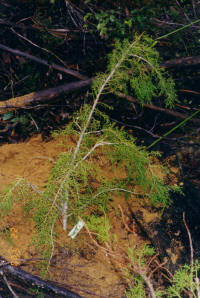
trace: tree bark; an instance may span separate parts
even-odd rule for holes
[[[50,63],[40,58],[38,58],[34,56],[16,49],[13,49],[2,44],[0,44],[0,49],[7,51],[15,55],[18,55],[34,61],[41,64],[45,65],[49,67],[57,70],[66,74],[73,76],[82,80],[85,80],[89,78],[85,76],[76,71],[72,70],[62,66],[58,65],[54,63]]]
[[[153,105],[147,104],[143,104],[143,107],[157,111],[168,114],[176,118],[185,119],[189,117],[189,115],[188,114],[184,114],[168,109],[160,107]],[[120,91],[117,95],[121,98],[123,98],[129,101],[130,102],[137,103],[135,104],[140,104],[137,99],[129,95],[127,95],[121,92]],[[193,118],[189,120],[193,122],[193,123],[200,124],[200,119]]]
[[[164,68],[181,67],[186,67],[198,65],[200,64],[200,56],[187,56],[189,57],[185,57],[177,59],[176,59],[165,61],[165,62],[160,64],[160,66]]]
[[[57,87],[44,90],[38,92],[34,92],[21,96],[9,99],[10,100],[2,101],[0,103],[0,114],[3,114],[10,111],[14,110],[18,108],[24,108],[27,106],[36,102],[42,102],[46,100],[50,100],[64,93],[66,94],[70,92],[79,90],[90,86],[92,82],[92,78],[87,80],[74,82],[72,83],[61,85]]]
[[[12,280],[12,287],[15,292],[16,290],[16,295],[18,294],[17,292],[19,289],[27,291],[27,289],[31,289],[36,288],[45,292],[52,297],[60,297],[77,298],[81,298],[81,296],[63,287],[59,287],[48,281],[45,281],[36,276],[29,273],[17,267],[12,266],[5,260],[1,257],[0,258],[0,271],[1,275],[5,275],[8,280],[8,281]],[[17,287],[18,284],[21,287]],[[16,283],[16,287],[15,289],[15,285]]]

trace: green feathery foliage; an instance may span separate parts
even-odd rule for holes
[[[49,179],[44,190],[39,193],[34,192],[30,185],[25,183],[19,184],[18,189],[15,185],[15,191],[9,192],[2,197],[1,204],[8,205],[10,210],[13,203],[18,197],[22,197],[22,189],[26,194],[26,198],[30,198],[23,206],[26,211],[32,214],[36,224],[36,233],[34,238],[34,242],[44,253],[46,257],[51,255],[52,239],[55,235],[55,231],[54,227],[58,219],[65,215],[63,211],[65,202],[67,202],[66,214],[68,223],[74,224],[80,216],[88,223],[89,228],[96,232],[99,240],[106,241],[109,229],[109,225],[102,219],[109,207],[110,202],[116,193],[123,193],[126,199],[132,199],[136,196],[135,187],[139,185],[143,189],[143,193],[138,194],[141,197],[151,199],[153,204],[161,204],[163,209],[171,203],[169,193],[175,187],[166,186],[163,180],[158,178],[153,172],[151,164],[152,154],[148,153],[143,147],[136,146],[134,138],[110,123],[109,118],[103,112],[96,109],[92,119],[84,135],[81,149],[78,153],[76,159],[76,163],[72,168],[71,163],[73,156],[73,148],[69,146],[65,148],[66,152],[61,153],[52,169]],[[76,113],[70,125],[60,132],[61,135],[74,134],[77,138],[87,118],[90,109],[87,105],[82,108],[80,112]],[[104,170],[98,161],[100,157],[99,151],[95,150],[99,147],[101,148],[101,154],[111,166],[114,178],[105,179]],[[122,178],[116,178],[114,174],[116,168],[121,168],[126,173],[126,177]],[[91,183],[92,179],[96,181],[95,186]],[[88,212],[88,210],[93,210],[93,216]]]
[[[152,247],[148,245],[144,245],[143,247],[137,247],[133,249],[132,248],[128,248],[128,256],[130,260],[129,266],[127,266],[125,274],[126,274],[126,277],[129,281],[129,285],[131,280],[131,285],[129,289],[126,293],[126,297],[129,298],[139,297],[143,298],[146,297],[145,284],[145,278],[147,281],[148,272],[149,268],[146,264],[147,258],[151,257],[156,254],[155,253],[155,249]],[[149,282],[151,282],[150,280],[149,278]]]
[[[152,247],[148,245],[145,245],[142,247],[134,249],[128,248],[128,255],[131,263],[136,264],[141,268],[143,266],[145,266],[146,262],[146,257],[153,256],[155,253],[155,249]]]
[[[185,292],[190,292],[191,294],[187,296],[190,297],[199,297],[200,286],[199,285],[199,279],[200,265],[199,261],[196,260],[193,265],[185,265],[174,274],[172,282],[172,285],[168,288],[167,293],[167,297],[171,298],[175,297],[179,297],[181,298],[183,297]]]
[[[146,296],[145,288],[144,286],[144,282],[142,278],[138,275],[136,276],[134,276],[133,280],[132,285],[128,291],[126,293],[126,297],[129,298],[145,298]]]
[[[163,97],[165,105],[168,107],[172,107],[177,99],[174,82],[165,70],[159,66],[159,54],[154,47],[156,43],[148,36],[144,34],[134,36],[134,42],[129,42],[127,39],[122,42],[116,40],[115,48],[109,56],[108,67],[107,69],[108,73],[118,64],[120,59],[123,59],[123,63],[121,63],[104,90],[104,93],[112,91],[114,93],[123,92],[126,94],[130,94],[133,90],[137,99],[142,104],[146,102],[150,103],[153,97]],[[106,73],[102,74],[99,74],[93,85],[93,92],[96,94],[106,77]]]
[[[111,227],[109,221],[109,220],[105,214],[103,217],[96,216],[94,215],[90,215],[88,219],[87,224],[88,228],[96,233],[97,239],[102,243],[109,242],[110,238],[110,232],[109,234]]]
[[[114,192],[123,192],[127,198],[132,197],[136,185],[141,186],[144,193],[139,195],[150,198],[154,204],[160,203],[164,207],[170,204],[169,191],[174,188],[168,186],[152,172],[151,165],[151,155],[142,148],[136,146],[133,138],[110,123],[108,116],[96,108],[102,94],[111,91],[115,93],[122,91],[127,93],[129,89],[133,89],[140,102],[150,101],[155,96],[165,96],[165,104],[170,107],[176,99],[173,83],[164,70],[160,69],[158,63],[158,54],[154,48],[152,39],[144,35],[135,36],[133,42],[125,41],[121,43],[117,42],[115,48],[109,58],[107,73],[98,75],[92,87],[92,92],[94,96],[94,102],[92,106],[86,105],[73,117],[72,121],[61,134],[73,134],[77,139],[76,147],[66,147],[66,151],[61,154],[51,172],[48,183],[43,191],[37,194],[35,200],[30,199],[31,204],[26,205],[25,209],[30,210],[32,205],[32,214],[36,223],[36,230],[35,241],[45,255],[50,257],[52,254],[56,223],[60,216],[63,221],[63,229],[67,230],[68,221],[74,225],[80,215],[95,231],[95,226],[99,225],[99,219],[90,217],[89,206],[102,215],[108,208]],[[126,173],[126,178],[105,179],[103,170],[95,160],[99,160],[98,149],[104,154],[113,165],[113,172],[117,166],[123,168]],[[12,195],[9,193],[2,196],[2,203],[11,208]],[[95,186],[90,182],[95,178],[97,182]],[[34,191],[28,187],[27,192],[33,193]],[[107,239],[105,235],[100,238]]]
[[[0,196],[0,203],[1,217],[5,216],[7,214],[12,210],[14,202],[21,201],[23,207],[25,211],[29,209],[27,207],[30,202],[34,201],[35,197],[35,194],[31,185],[25,179],[21,178],[19,179],[18,179],[10,185],[1,191]]]

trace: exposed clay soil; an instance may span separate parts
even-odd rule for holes
[[[0,147],[0,189],[1,189],[14,181],[18,178],[24,177],[25,178],[32,183],[38,186],[43,186],[47,180],[51,168],[57,156],[63,151],[63,147],[58,145],[58,141],[54,139],[48,142],[42,141],[41,134],[30,139],[24,143],[12,144],[6,144]]]
[[[124,270],[127,266],[127,260],[124,256],[129,248],[137,248],[147,243],[153,244],[162,260],[168,259],[167,267],[170,263],[176,270],[181,261],[184,265],[187,241],[179,239],[179,235],[187,235],[182,222],[182,208],[178,207],[179,212],[174,215],[174,209],[164,212],[161,220],[159,209],[153,208],[141,198],[132,197],[132,200],[126,200],[123,195],[113,195],[107,215],[112,228],[111,234],[116,236],[117,241],[112,243],[107,252],[94,238],[92,239],[85,228],[81,230],[77,237],[73,240],[63,231],[61,222],[57,223],[54,253],[50,263],[48,279],[79,294],[83,297],[125,297],[125,293],[128,286],[128,280],[124,280]],[[41,190],[47,182],[51,169],[60,153],[66,150],[66,144],[75,145],[73,137],[59,137],[45,141],[38,135],[22,143],[1,145],[0,150],[0,190],[17,179],[22,177]],[[41,274],[38,266],[40,262],[40,252],[32,245],[32,239],[35,229],[34,221],[24,212],[19,203],[15,203],[14,207],[11,213],[3,218],[0,223],[0,255],[13,264],[35,275]],[[100,150],[97,160],[107,180],[112,176],[124,178],[126,174],[122,169],[115,168],[115,173]],[[178,184],[179,171],[172,163],[174,156],[169,159],[171,172],[168,183]],[[164,175],[158,160],[154,158],[151,169],[162,179]],[[140,188],[136,186],[136,191],[141,192]],[[96,184],[95,180],[90,182]],[[179,201],[183,201],[182,196]],[[69,230],[73,227],[69,225]],[[183,226],[179,232],[181,225]]]
[[[90,238],[87,232],[83,230],[75,240],[71,240],[58,224],[58,230],[60,235],[56,241],[54,254],[49,271],[49,277],[54,281],[67,287],[85,297],[123,297],[126,289],[126,284],[122,276],[121,266],[116,266],[104,250],[94,244]],[[1,189],[20,177],[24,177],[30,182],[40,188],[44,186],[47,181],[50,170],[59,154],[64,150],[64,142],[73,142],[70,138],[63,140],[53,139],[47,142],[42,141],[41,135],[37,135],[24,143],[14,144],[7,144],[0,147],[0,185]],[[1,221],[0,226],[0,245],[1,255],[9,261],[34,274],[39,274],[38,263],[39,252],[35,250],[32,244],[32,238],[35,228],[33,220],[26,215],[16,202],[12,212]],[[127,246],[132,247],[142,244],[146,241],[137,233],[137,228],[134,223],[130,223],[130,208],[123,197],[117,196],[113,201],[110,208],[109,217],[112,227],[112,232],[116,234],[121,247],[125,250]],[[134,233],[128,233],[124,226],[119,209],[119,203],[123,211],[124,220],[128,226],[129,224]],[[140,202],[133,202],[133,207],[138,208]],[[109,168],[105,170],[105,175],[109,176],[110,172]]]

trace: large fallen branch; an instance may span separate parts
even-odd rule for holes
[[[77,72],[56,64],[52,64],[46,61],[19,50],[13,49],[6,46],[0,44],[0,48],[13,54],[22,56],[32,60],[38,63],[40,63],[76,77],[84,81],[79,82],[75,82],[44,90],[38,92],[34,92],[21,96],[9,99],[10,100],[2,101],[0,103],[0,115],[10,111],[14,110],[18,108],[24,108],[36,102],[40,102],[45,100],[49,100],[58,96],[63,93],[67,93],[87,87],[91,85],[93,78],[89,79],[81,74]],[[178,66],[188,66],[200,64],[200,55],[195,57],[188,57],[172,60],[166,61],[159,66],[167,68]],[[165,113],[178,118],[185,119],[189,116],[178,112],[148,104],[142,105],[147,108]],[[140,104],[136,99],[131,96],[119,93],[119,97],[124,98],[131,102]],[[200,119],[191,119],[192,122],[200,124]]]
[[[160,66],[164,68],[181,67],[185,67],[199,65],[200,63],[200,56],[188,56],[190,57],[185,57],[177,59],[170,60],[163,62],[165,63],[160,64]]]
[[[5,274],[7,280],[12,282],[12,288],[14,292],[18,290],[19,289],[23,290],[23,289],[27,290],[28,289],[37,289],[41,290],[52,297],[59,297],[78,298],[82,298],[79,295],[65,288],[61,287],[59,287],[50,282],[46,281],[43,280],[38,277],[27,272],[17,267],[12,266],[5,260],[1,257],[0,258],[0,275],[3,277]],[[6,297],[11,297],[9,296],[3,296]],[[4,279],[3,278],[2,283]]]
[[[75,82],[58,86],[58,87],[48,89],[37,92],[33,92],[19,97],[12,98],[8,100],[0,102],[0,115],[10,111],[20,108],[25,108],[31,105],[31,104],[45,101],[50,100],[62,94],[66,94],[70,92],[79,90],[88,87],[92,84],[93,78],[87,80]],[[143,104],[143,107],[153,110],[168,114],[176,118],[185,119],[190,116],[187,114],[185,114],[168,109],[148,104]],[[130,95],[126,95],[120,92],[118,96],[136,104],[140,104],[138,100]],[[197,124],[200,124],[200,119],[192,118],[190,121]]]
[[[1,49],[15,55],[21,56],[34,61],[64,73],[75,77],[79,79],[84,80],[88,79],[89,78],[85,76],[76,71],[67,68],[57,64],[48,62],[45,60],[34,56],[22,51],[8,47],[2,44],[0,44],[0,49]],[[185,57],[166,61],[161,64],[160,63],[160,67],[166,68],[177,67],[184,67],[198,65],[200,64],[200,56],[188,56],[190,57]]]
[[[7,51],[15,55],[22,56],[29,59],[41,64],[45,65],[51,68],[55,69],[59,71],[73,76],[82,80],[85,80],[89,78],[85,76],[76,71],[72,70],[56,64],[54,63],[50,63],[40,58],[38,58],[34,56],[16,49],[13,49],[2,44],[0,44],[0,49]]]
[[[183,113],[178,112],[168,109],[160,107],[153,105],[147,104],[143,104],[143,107],[153,110],[168,114],[172,116],[177,118],[184,119],[188,118],[191,115],[185,114],[181,114]],[[121,92],[117,94],[120,98],[123,98],[129,101],[130,102],[134,103],[139,104],[138,100],[133,97],[125,94]],[[189,120],[192,121],[194,123],[200,124],[200,119],[193,118]]]
[[[64,93],[66,93],[65,94],[70,92],[79,90],[90,86],[92,82],[92,78],[87,80],[81,81],[66,84],[53,88],[51,88],[37,92],[33,92],[25,95],[9,99],[10,100],[2,101],[0,103],[0,114],[3,114],[9,111],[16,110],[14,109],[20,108],[24,108],[36,102],[42,102],[46,100],[50,100]]]

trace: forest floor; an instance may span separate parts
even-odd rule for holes
[[[159,209],[153,208],[147,202],[136,197],[127,201],[124,196],[114,194],[107,215],[112,228],[110,233],[116,236],[117,242],[107,251],[90,235],[84,227],[75,239],[71,239],[67,233],[74,227],[70,224],[67,232],[62,231],[62,222],[57,223],[54,252],[48,272],[47,278],[58,285],[65,287],[77,293],[83,297],[124,297],[129,283],[125,278],[126,262],[122,256],[128,248],[139,248],[147,244],[153,244],[161,256],[161,260],[165,259],[166,251],[172,265],[173,263],[177,269],[179,253],[186,256],[187,242],[180,240],[180,232],[187,239],[187,234],[184,227],[180,230],[182,223],[182,212],[186,210],[189,219],[195,219],[190,228],[197,226],[197,221],[193,210],[190,216],[186,201],[184,205],[186,209],[182,210],[183,198],[179,201],[181,205],[164,212],[161,220]],[[66,151],[66,144],[75,145],[73,137],[67,136],[59,136],[45,140],[40,135],[36,135],[23,142],[12,144],[4,144],[0,146],[0,190],[14,182],[19,178],[24,178],[41,191],[47,182],[51,169],[60,153]],[[34,246],[32,241],[35,230],[35,224],[32,218],[28,218],[27,214],[21,207],[21,202],[16,202],[11,212],[0,221],[0,244],[1,256],[16,266],[35,275],[41,276],[40,263],[40,252]],[[179,168],[173,165],[175,155],[167,158],[171,173],[168,177],[168,183],[178,184]],[[106,158],[102,155],[99,161],[104,170],[104,174],[107,178],[114,174]],[[164,175],[161,169],[161,163],[154,157],[153,164],[157,175],[162,179]],[[116,167],[114,175],[119,178],[123,178],[126,173]],[[156,282],[162,284],[158,273]],[[180,262],[185,261],[184,257]],[[192,194],[189,198],[194,198]],[[149,235],[145,235],[144,230]]]
[[[123,277],[123,268],[116,265],[104,251],[101,247],[96,246],[90,238],[87,232],[83,230],[73,241],[66,233],[62,231],[61,223],[58,223],[58,227],[59,235],[55,242],[54,256],[53,256],[49,270],[49,278],[85,297],[123,297],[126,289],[127,285]],[[61,140],[55,139],[51,139],[48,141],[43,141],[41,135],[37,135],[23,143],[13,144],[5,144],[0,147],[0,188],[5,187],[17,179],[22,177],[41,189],[47,181],[51,169],[58,155],[64,150],[63,145],[58,145]],[[20,265],[22,269],[26,270],[39,276],[40,272],[38,266],[39,262],[40,252],[35,249],[32,243],[32,239],[35,229],[34,223],[21,208],[19,203],[15,203],[13,210],[10,214],[4,217],[0,224],[0,245],[1,255],[13,265]],[[137,226],[130,222],[131,215],[130,208],[136,210],[142,207],[140,202],[134,199],[129,207],[123,196],[116,196],[111,204],[108,216],[112,227],[112,232],[117,236],[118,242],[123,249],[130,247],[139,246],[148,243],[137,229]],[[131,233],[126,230],[120,214],[119,203],[122,208],[125,222],[129,225],[134,232]],[[157,215],[146,212],[146,218],[151,220]],[[105,167],[105,175],[110,175],[110,171],[109,167]],[[70,139],[64,141],[70,142]]]
[[[112,228],[110,233],[116,236],[117,242],[107,251],[91,236],[85,228],[72,240],[67,234],[73,227],[70,223],[67,232],[62,231],[62,222],[57,223],[54,252],[48,272],[47,278],[58,285],[65,287],[77,293],[83,297],[125,297],[125,293],[128,286],[128,281],[125,277],[126,263],[122,256],[128,248],[139,248],[152,243],[164,260],[167,253],[171,263],[177,268],[176,261],[178,262],[179,253],[186,255],[187,243],[180,241],[180,232],[187,239],[187,234],[184,227],[180,230],[182,223],[182,212],[186,210],[189,219],[195,219],[190,228],[198,226],[194,211],[189,214],[187,203],[183,206],[183,197],[179,201],[179,205],[163,213],[163,222],[161,219],[159,209],[153,208],[145,201],[136,197],[127,201],[124,196],[114,194],[107,215]],[[0,190],[14,182],[19,178],[24,178],[41,191],[48,180],[51,169],[60,153],[66,151],[66,144],[75,145],[74,137],[69,136],[43,139],[41,135],[36,135],[23,142],[12,144],[4,144],[0,146]],[[32,218],[28,218],[27,214],[22,208],[20,202],[16,202],[11,212],[0,221],[0,244],[1,256],[16,266],[35,275],[41,275],[40,264],[40,252],[34,246],[32,241],[35,230],[35,224]],[[113,175],[122,179],[126,173],[120,169],[115,168],[114,175],[108,160],[102,155],[99,161],[104,170],[104,174],[107,178]],[[178,184],[179,168],[173,165],[175,155],[166,158],[171,173],[168,177],[168,183]],[[164,177],[161,167],[161,162],[154,158],[153,163],[156,173],[160,178]],[[162,284],[158,273],[156,282]],[[145,235],[144,230],[149,234]],[[192,194],[189,198],[194,198]]]

